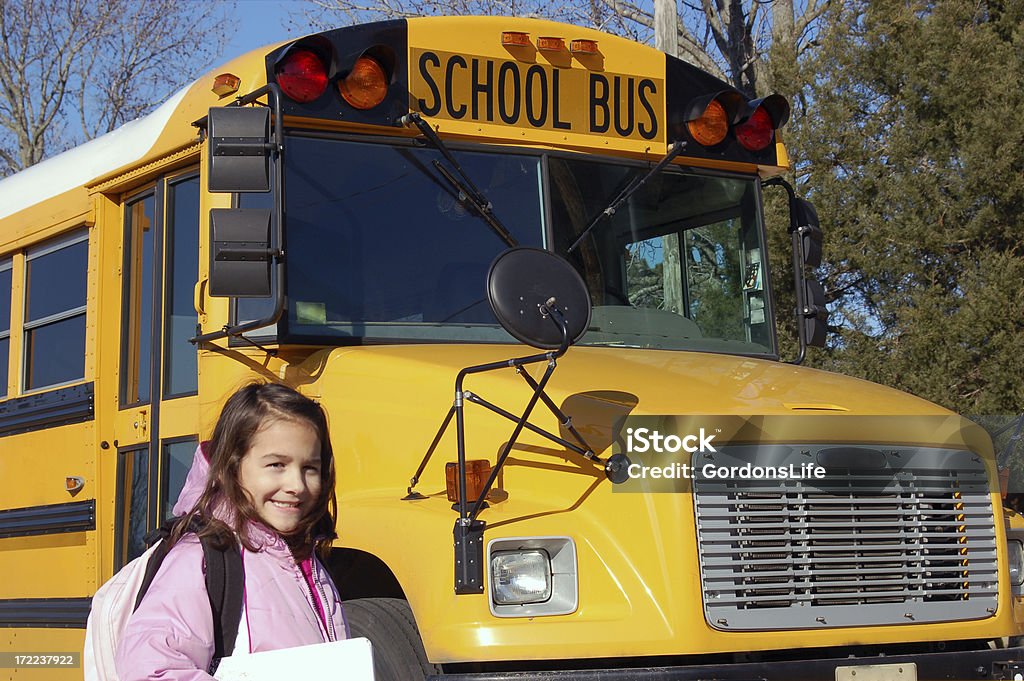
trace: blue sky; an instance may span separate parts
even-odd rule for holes
[[[289,16],[299,14],[310,5],[300,0],[236,0],[235,7],[231,17],[236,28],[217,63],[221,63],[258,47],[308,32],[293,26]]]

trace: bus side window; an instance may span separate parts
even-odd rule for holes
[[[143,553],[145,549],[144,537],[151,527],[149,515],[149,486],[150,474],[149,465],[150,459],[148,445],[119,451],[118,458],[118,485],[115,505],[117,522],[115,529],[115,571]]]
[[[151,397],[152,323],[153,293],[152,289],[155,218],[154,209],[155,200],[153,194],[149,194],[126,204],[125,215],[125,235],[124,284],[122,308],[125,319],[124,332],[127,336],[122,340],[121,405],[125,406],[149,403]]]
[[[6,397],[8,393],[8,367],[10,347],[10,330],[12,283],[12,268],[13,262],[11,258],[0,259],[0,398]]]
[[[26,255],[24,347],[24,386],[27,391],[75,382],[84,378],[88,248],[88,232],[83,229],[71,234],[29,249]]]
[[[197,358],[196,348],[188,341],[196,332],[198,318],[193,305],[193,289],[198,277],[199,225],[199,176],[192,176],[181,180],[168,182],[167,216],[165,237],[167,253],[164,274],[166,280],[164,308],[163,398],[196,394],[198,387]]]

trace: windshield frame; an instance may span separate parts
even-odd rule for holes
[[[543,229],[541,236],[546,249],[553,250],[556,230],[553,218],[551,181],[549,162],[554,158],[590,162],[646,170],[659,161],[661,156],[643,160],[569,151],[455,141],[445,141],[451,151],[533,157],[539,161],[540,183],[540,207],[543,217]],[[673,163],[661,172],[693,174],[703,177],[745,180],[754,183],[757,223],[755,227],[764,252],[761,262],[763,278],[765,312],[770,346],[767,352],[745,352],[738,350],[698,348],[644,348],[672,352],[704,352],[778,360],[779,356],[770,260],[767,253],[768,243],[763,207],[763,193],[759,176],[755,173],[740,173],[685,164]],[[273,343],[336,347],[366,345],[417,344],[478,344],[499,345],[516,343],[509,335],[508,340],[474,339],[439,339],[377,336],[373,337],[299,333],[289,329],[289,316],[286,312],[276,325],[246,335],[247,339]],[[377,144],[399,148],[430,148],[417,138],[332,132],[291,127],[286,132],[286,157],[289,139],[297,137],[366,144]],[[587,345],[585,336],[580,345],[584,347],[636,347],[601,344]],[[231,345],[249,345],[246,339],[232,339]],[[484,221],[477,218],[480,230],[490,230]],[[287,187],[284,201],[287,208]],[[285,287],[287,301],[287,273]]]

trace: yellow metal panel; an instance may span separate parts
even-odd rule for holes
[[[4,481],[3,507],[7,509],[56,504],[93,499],[97,493],[93,422],[57,427],[3,438],[0,448],[0,480]],[[94,531],[0,539],[0,574],[17,576],[0,583],[0,598],[57,597],[80,597],[91,594],[96,588],[95,566],[96,552]],[[73,497],[65,489],[65,476],[78,476],[85,480],[85,487]]]
[[[0,629],[0,652],[20,653],[31,652],[64,653],[81,652],[84,644],[84,629],[57,629],[53,628],[39,629]],[[10,669],[0,669],[0,679],[7,681],[81,681],[83,674],[81,667],[66,669],[60,668],[32,669],[28,668]]]
[[[90,204],[87,192],[83,187],[79,187],[32,206],[0,221],[0,252],[21,248],[28,244],[50,238],[81,224],[91,224],[93,219],[90,213]]]
[[[27,537],[0,539],[0,564],[5,575],[15,575],[15,579],[6,579],[0,590],[0,598],[78,598],[91,595],[97,588],[93,567],[96,558],[95,545],[89,538],[94,532],[72,532]]]
[[[97,261],[98,277],[101,283],[94,308],[97,329],[96,346],[96,370],[94,386],[95,422],[96,482],[97,515],[96,548],[97,559],[93,567],[97,584],[101,583],[112,574],[117,452],[114,442],[117,437],[115,419],[118,407],[118,391],[120,371],[121,281],[123,229],[121,204],[104,194],[93,195],[97,220]]]
[[[0,439],[0,479],[3,485],[0,507],[6,509],[58,503],[93,498],[95,492],[93,485],[95,460],[93,446],[95,430],[92,421],[9,436]],[[65,489],[65,476],[82,476],[86,481],[86,487],[73,499]]]
[[[111,193],[116,192],[131,192],[136,190],[141,186],[154,180],[161,175],[178,171],[196,162],[199,156],[200,144],[194,140],[188,142],[182,147],[139,166],[134,166],[114,176],[105,176],[101,181],[89,186],[91,192]]]

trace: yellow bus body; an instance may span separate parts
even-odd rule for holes
[[[402,501],[411,477],[452,401],[454,377],[462,367],[527,354],[522,345],[436,344],[339,347],[281,346],[277,355],[221,340],[198,351],[198,387],[194,394],[160,401],[156,425],[153,404],[121,405],[125,203],[140,192],[186,173],[200,173],[198,275],[194,293],[197,321],[204,332],[229,324],[229,299],[208,296],[208,210],[231,205],[231,196],[206,192],[207,146],[192,123],[232,99],[211,93],[214,76],[230,72],[240,79],[239,95],[266,85],[269,46],[205,74],[173,101],[143,148],[129,149],[130,160],[114,165],[0,218],[0,265],[11,260],[11,313],[6,394],[8,405],[23,405],[48,392],[27,390],[24,383],[26,253],[40,243],[81,228],[89,235],[83,377],[71,385],[91,385],[91,402],[70,422],[0,431],[0,527],[4,512],[94,500],[94,517],[86,530],[0,537],[0,653],[55,653],[81,650],[89,596],[116,570],[115,547],[126,513],[119,506],[118,451],[184,437],[207,438],[221,403],[235,388],[252,379],[283,381],[326,405],[337,457],[339,517],[337,546],[376,556],[396,577],[415,615],[428,658],[433,663],[657,657],[1011,637],[1021,628],[1021,599],[1012,596],[1006,570],[999,569],[998,606],[988,617],[966,621],[770,631],[725,631],[705,621],[697,552],[693,495],[617,493],[598,467],[534,434],[523,433],[498,481],[503,497],[486,508],[487,541],[500,537],[572,536],[578,553],[579,607],[570,614],[529,618],[496,618],[489,612],[487,596],[453,594],[452,507],[445,493],[444,463],[455,460],[454,433],[449,433],[416,488],[428,498]],[[900,392],[856,379],[763,359],[712,353],[576,346],[561,359],[548,390],[557,405],[585,393],[575,425],[611,453],[607,414],[864,415],[953,416],[937,406]],[[408,63],[431,51],[446,65],[456,44],[466,66],[452,68],[452,89],[471,107],[470,60],[484,70],[517,60],[560,75],[563,129],[553,126],[553,111],[542,125],[494,123],[440,114],[429,121],[445,140],[656,162],[666,151],[665,97],[649,99],[661,129],[653,140],[638,134],[643,106],[637,102],[629,135],[588,133],[579,108],[588,72],[623,78],[650,76],[659,93],[664,81],[664,54],[593,30],[537,20],[468,17],[408,19]],[[525,55],[501,46],[502,30],[599,41],[600,64],[538,51]],[[494,459],[512,429],[509,422],[478,409],[466,441],[469,458]],[[512,370],[473,377],[466,387],[515,412],[530,394]],[[775,166],[684,156],[685,165],[771,177],[784,171],[789,160],[779,140]],[[285,124],[366,136],[415,136],[411,129],[290,119]],[[3,678],[81,678],[81,669],[0,670]],[[998,564],[1007,560],[999,494],[991,494]],[[993,490],[996,473],[990,443],[963,443],[983,458]],[[410,68],[411,100],[430,98],[430,85]],[[881,441],[868,432],[837,433],[837,441],[873,444]],[[42,627],[10,615],[28,599]],[[558,433],[555,417],[538,411],[535,424]],[[72,496],[65,479],[81,477],[85,486]],[[48,616],[46,599],[72,613]],[[0,427],[16,418],[13,409],[0,413]],[[441,78],[445,69],[429,61],[432,77]]]

